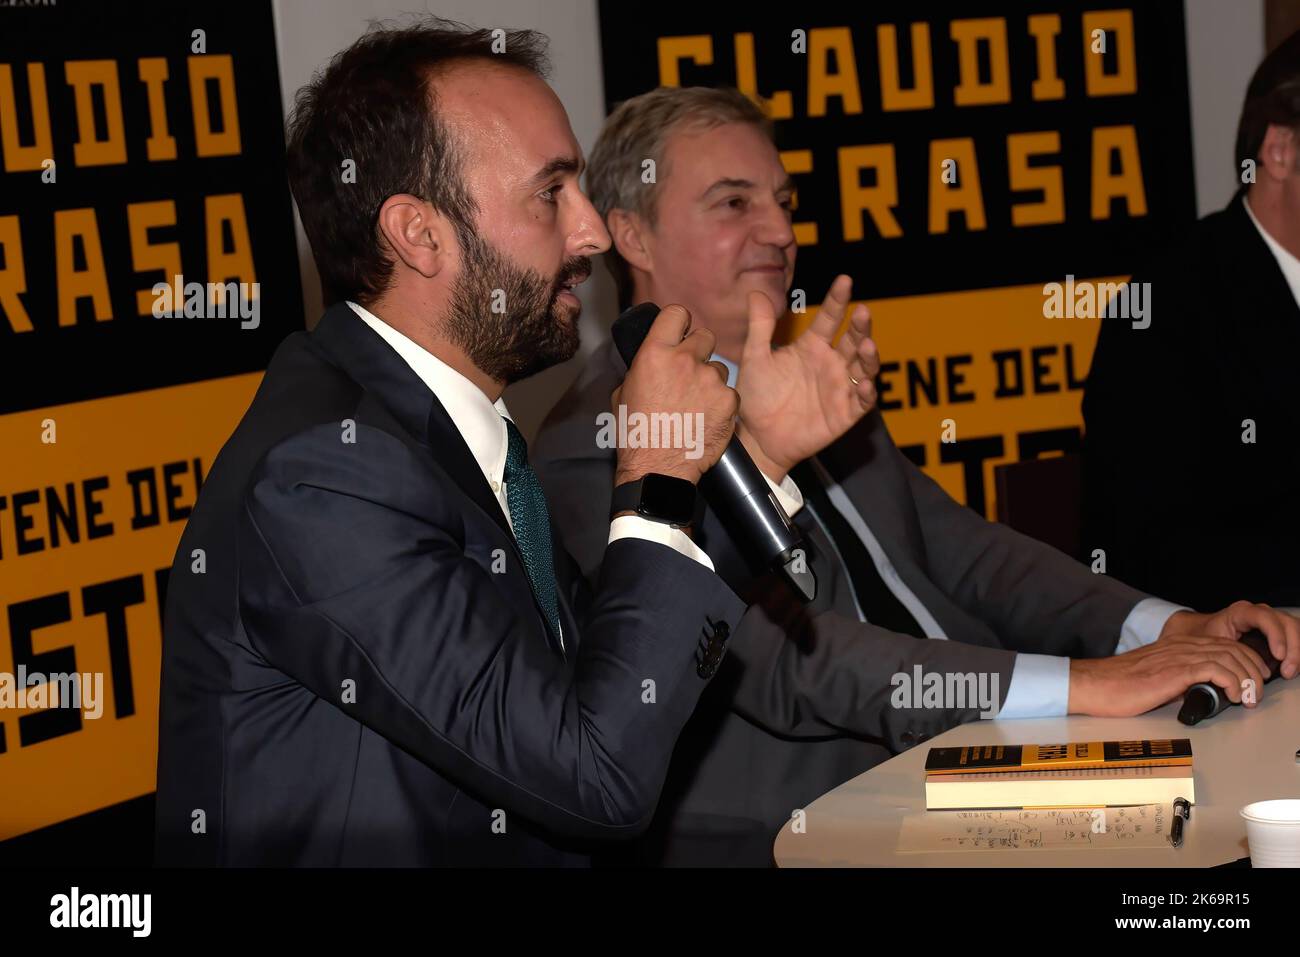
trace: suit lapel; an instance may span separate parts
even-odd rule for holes
[[[817,455],[817,459],[840,487],[873,535],[903,581],[943,630],[947,638],[992,647],[1001,647],[996,635],[981,620],[959,608],[933,583],[928,574],[924,538],[907,478],[895,464],[901,456],[892,449],[892,441],[878,411],[873,411],[841,438]]]
[[[409,365],[344,302],[330,307],[311,334],[311,341],[323,352],[331,363],[342,369],[367,392],[375,396],[412,438],[429,451],[432,459],[491,522],[497,525],[512,549],[520,579],[538,615],[538,623],[553,649],[560,651],[550,638],[545,616],[537,602],[517,542],[496,497],[448,411]],[[565,627],[566,640],[578,630],[571,613]]]
[[[872,411],[845,434],[817,455],[817,459],[840,486],[892,560],[900,548],[911,556],[924,556],[924,540],[905,478],[890,466],[890,438],[879,411]]]
[[[439,465],[465,494],[514,541],[508,524],[482,472],[451,417],[438,399],[408,364],[344,302],[330,306],[312,334],[312,341],[322,348],[333,363],[343,369],[368,392],[374,395],[394,416],[412,438],[430,450]]]
[[[580,632],[577,616],[579,602],[577,592],[582,586],[581,575],[573,559],[564,549],[557,526],[552,518],[551,523],[551,533],[553,560],[556,578],[559,612],[563,633],[564,651],[570,658],[580,645]]]

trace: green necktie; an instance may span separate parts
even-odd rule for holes
[[[553,635],[560,641],[560,627],[548,508],[539,480],[528,463],[526,442],[515,424],[503,416],[507,428],[508,444],[504,474],[507,491],[507,503],[514,534],[524,561],[525,568],[538,602],[546,616]]]

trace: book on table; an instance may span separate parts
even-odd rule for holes
[[[1049,807],[1084,807],[1171,804],[1178,797],[1195,803],[1191,745],[1189,739],[1100,742],[1078,742],[1048,745],[989,745],[930,749],[926,764],[926,805],[928,810]]]

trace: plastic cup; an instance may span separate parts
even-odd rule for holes
[[[1252,866],[1258,868],[1300,868],[1300,799],[1279,799],[1255,802],[1242,808],[1240,813],[1246,822],[1248,843]]]

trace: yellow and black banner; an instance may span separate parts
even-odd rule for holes
[[[1196,219],[1182,3],[1096,3],[1050,0],[1015,3],[882,2],[853,5],[762,6],[657,5],[652,22],[626,4],[601,0],[600,17],[606,108],[660,85],[734,86],[761,103],[773,120],[782,162],[795,181],[796,289],[803,291],[808,311],[790,314],[786,335],[801,331],[835,274],[851,274],[856,297],[870,302],[882,358],[880,405],[898,445],[961,502],[992,516],[992,468],[1002,462],[1077,450],[1081,436],[1081,398],[1104,305],[1092,288],[1130,276],[1139,254],[1163,242]]]
[[[181,530],[213,459],[244,411],[277,344],[303,324],[301,289],[283,156],[283,124],[271,3],[59,2],[0,7],[0,687],[0,840],[154,791],[161,622],[168,571]]]

